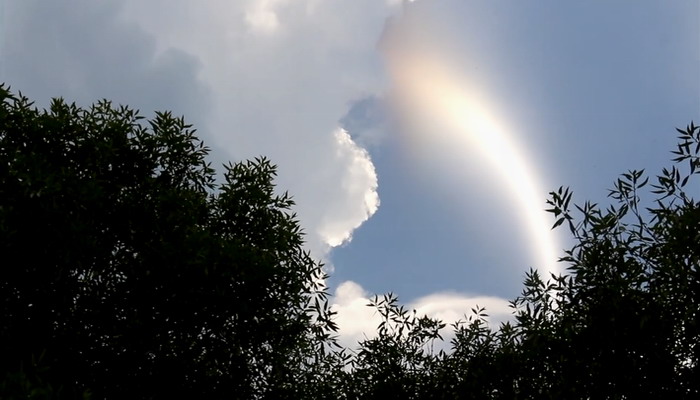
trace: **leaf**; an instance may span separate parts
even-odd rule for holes
[[[638,186],[638,188],[642,188],[648,183],[649,179],[647,176]]]
[[[564,218],[559,218],[554,224],[551,229],[554,229],[561,225],[566,219]]]

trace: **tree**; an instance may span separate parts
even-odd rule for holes
[[[188,124],[168,113],[159,113],[146,125],[136,111],[102,101],[86,110],[56,99],[48,111],[37,111],[27,99],[0,85],[0,392],[1,398],[158,398],[169,397],[305,399],[385,399],[698,398],[700,392],[700,203],[692,198],[692,179],[700,173],[700,128],[691,123],[680,134],[673,165],[651,181],[641,170],[624,173],[609,192],[613,205],[603,208],[592,202],[572,204],[572,191],[562,187],[551,193],[550,211],[556,218],[554,226],[568,228],[576,243],[560,261],[568,265],[566,274],[543,277],[534,269],[527,273],[522,294],[512,302],[514,318],[498,327],[488,326],[486,310],[479,308],[452,326],[451,351],[434,351],[432,345],[441,339],[444,323],[408,311],[390,294],[370,302],[382,318],[377,337],[362,341],[356,351],[334,348],[334,324],[323,287],[324,271],[303,249],[303,236],[291,208],[294,204],[287,194],[274,194],[275,167],[265,158],[226,165],[222,184],[216,184],[214,172],[205,159],[208,151]],[[641,193],[650,186],[653,200],[644,202]]]
[[[454,324],[451,352],[427,353],[426,343],[439,338],[440,321],[427,319],[420,323],[401,308],[392,296],[374,304],[384,319],[377,338],[361,342],[350,378],[358,398],[378,398],[374,395],[388,388],[389,397],[420,399],[548,399],[698,398],[700,391],[700,203],[694,200],[688,190],[698,190],[688,184],[700,173],[700,127],[691,124],[679,130],[679,143],[673,152],[675,165],[664,169],[651,185],[643,171],[628,171],[618,179],[608,194],[614,203],[604,209],[591,202],[573,206],[571,190],[562,187],[550,193],[549,210],[556,218],[554,227],[567,226],[576,243],[560,261],[568,265],[566,273],[544,278],[534,269],[527,273],[522,294],[512,302],[515,319],[496,328],[487,326],[485,309],[475,308],[472,315]],[[643,202],[642,191],[650,185],[653,201]],[[577,218],[571,209],[572,205],[581,215]],[[394,322],[393,328],[386,330],[388,322]]]
[[[643,171],[633,170],[623,174],[608,193],[615,203],[604,209],[590,202],[575,206],[582,216],[577,222],[569,208],[571,191],[561,188],[552,194],[550,211],[558,218],[555,225],[566,223],[577,243],[562,260],[568,264],[569,276],[553,277],[553,283],[546,285],[532,272],[519,305],[531,306],[528,311],[518,313],[519,322],[526,330],[543,337],[548,346],[540,349],[535,358],[550,365],[550,392],[594,398],[696,398],[700,393],[700,329],[700,205],[686,190],[693,176],[700,173],[700,128],[691,123],[685,130],[681,129],[673,166],[662,170],[651,186],[655,198],[643,208],[641,191],[649,182]],[[684,173],[680,162],[689,166]]]
[[[367,305],[376,309],[381,318],[376,337],[362,341],[350,364],[351,370],[341,390],[341,394],[353,399],[402,399],[423,398],[425,393],[433,387],[432,378],[434,374],[433,369],[439,360],[430,347],[433,342],[441,339],[439,332],[446,325],[439,321],[425,316],[418,316],[415,311],[411,312],[398,304],[398,298],[390,293],[382,297],[376,296]]]
[[[266,158],[226,165],[222,183],[216,185],[214,171],[205,160],[208,150],[184,121],[162,111],[146,124],[137,111],[102,100],[87,110],[54,98],[49,110],[38,111],[26,97],[13,95],[6,86],[0,85],[0,336],[0,397],[71,398],[160,398],[174,396],[196,398],[283,398],[314,389],[296,384],[316,379],[312,360],[322,358],[333,327],[322,286],[323,269],[303,248],[303,234],[291,209],[293,202],[287,194],[276,195],[274,187],[275,168]]]

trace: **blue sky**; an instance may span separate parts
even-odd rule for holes
[[[559,1],[369,0],[255,0],[192,2],[183,0],[107,1],[70,0],[55,2],[28,1],[0,3],[0,79],[44,106],[57,95],[85,106],[103,97],[149,112],[166,109],[185,115],[212,149],[215,163],[267,154],[280,167],[279,186],[295,195],[310,249],[332,269],[330,285],[345,344],[368,333],[377,317],[364,307],[368,295],[390,291],[420,311],[449,320],[460,317],[475,301],[490,308],[495,320],[507,318],[506,300],[518,295],[524,273],[530,267],[543,268],[538,233],[526,216],[540,211],[525,206],[512,181],[531,179],[544,209],[548,191],[562,185],[573,187],[575,201],[594,200],[605,203],[606,190],[619,174],[635,167],[654,173],[667,164],[674,140],[674,128],[700,119],[700,3],[696,0],[563,2]],[[446,101],[449,96],[465,98],[464,114],[487,115],[515,150],[529,172],[521,176],[502,154],[487,154],[477,138],[481,125],[450,124],[448,120],[461,118],[461,108],[451,116],[443,112],[460,100]],[[567,245],[566,235],[555,234],[550,241],[560,249]]]
[[[633,168],[647,168],[652,172],[667,164],[669,151],[674,142],[673,127],[687,123],[700,112],[700,30],[690,21],[700,14],[700,2],[638,2],[633,8],[626,2],[591,2],[563,6],[556,2],[471,2],[427,1],[413,4],[409,13],[423,40],[427,34],[448,42],[452,55],[467,72],[476,71],[514,126],[528,143],[526,151],[534,154],[549,191],[561,185],[570,185],[580,200],[605,200],[606,190],[619,174]],[[336,278],[373,275],[378,279],[365,284],[374,291],[388,290],[388,281],[398,292],[423,293],[438,290],[474,290],[509,297],[518,293],[520,286],[516,277],[535,262],[527,255],[527,237],[508,231],[514,215],[497,216],[507,204],[490,205],[471,199],[476,180],[472,177],[448,179],[447,184],[430,182],[444,177],[417,176],[410,168],[396,167],[406,163],[397,152],[397,143],[386,142],[380,148],[369,147],[380,178],[379,192],[383,205],[372,219],[360,227],[351,243],[334,251],[333,258],[337,268]],[[465,214],[488,214],[500,228],[495,232],[482,220],[474,227],[448,198],[455,192],[465,207],[473,210]],[[501,196],[497,189],[487,186],[495,198]],[[405,265],[423,265],[412,271]],[[396,262],[396,268],[382,268]]]

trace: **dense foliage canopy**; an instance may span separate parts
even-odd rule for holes
[[[93,392],[97,397],[124,398],[166,397],[171,394],[193,398],[221,397],[224,392],[247,398],[292,390],[303,372],[299,367],[327,332],[322,322],[323,308],[313,314],[310,301],[324,294],[315,286],[323,279],[321,267],[304,251],[301,230],[289,208],[294,204],[286,194],[276,196],[272,182],[276,169],[265,158],[226,166],[223,184],[216,186],[214,171],[205,161],[207,150],[181,118],[159,112],[146,126],[136,111],[103,101],[85,110],[57,98],[46,112],[37,111],[25,97],[12,95],[6,87],[0,87],[0,321],[0,379],[5,376],[1,398],[28,385],[65,398]]]
[[[362,343],[351,382],[359,398],[430,399],[619,399],[623,398],[694,399],[700,396],[700,204],[689,194],[699,188],[691,185],[692,178],[700,173],[700,128],[692,124],[681,130],[673,167],[664,170],[652,183],[642,170],[623,173],[608,194],[614,203],[604,209],[591,202],[573,206],[581,214],[577,220],[571,209],[572,192],[562,187],[550,194],[549,210],[556,218],[554,227],[567,226],[576,243],[560,261],[568,265],[566,274],[544,278],[534,269],[527,274],[522,295],[513,301],[514,319],[496,328],[488,327],[486,310],[474,308],[472,315],[454,325],[451,353],[429,352],[429,343],[440,339],[440,322],[423,317],[419,318],[397,305],[394,297],[386,296],[376,304],[390,329],[382,327],[378,337]],[[648,185],[654,198],[643,203],[641,194]]]
[[[303,235],[291,209],[292,199],[274,191],[275,167],[264,158],[227,165],[220,185],[206,160],[207,150],[181,118],[160,112],[146,124],[136,111],[103,101],[85,109],[54,99],[49,110],[39,111],[25,98],[0,85],[0,388],[0,398],[268,398],[387,399],[698,398],[700,392],[700,203],[693,199],[692,176],[700,174],[700,128],[692,124],[680,132],[673,166],[652,180],[642,171],[628,171],[615,182],[607,208],[588,202],[574,206],[571,191],[561,187],[548,200],[557,227],[568,228],[576,243],[561,261],[569,267],[562,276],[543,277],[534,269],[527,274],[522,295],[513,301],[513,320],[498,327],[488,326],[487,310],[477,308],[451,327],[403,308],[394,295],[376,296],[370,304],[383,318],[376,337],[366,339],[355,349],[338,349],[332,337],[335,327],[323,287],[324,271],[303,249]],[[452,338],[449,352],[432,350],[446,332]],[[642,198],[648,187],[653,199]]]

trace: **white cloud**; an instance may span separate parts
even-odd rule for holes
[[[369,294],[357,283],[350,281],[345,281],[336,288],[333,300],[332,309],[337,312],[336,319],[339,328],[338,337],[339,343],[346,348],[355,348],[358,342],[366,338],[371,338],[376,336],[376,329],[381,321],[379,314],[373,309],[368,307],[369,299]]]
[[[336,165],[344,166],[343,171],[336,171],[335,175],[340,178],[339,182],[341,189],[346,195],[343,199],[339,199],[333,203],[330,212],[320,216],[321,220],[318,231],[322,239],[330,246],[335,247],[351,239],[352,231],[369,218],[377,209],[379,205],[379,197],[376,190],[378,185],[376,172],[367,151],[357,145],[345,130],[337,129],[334,135],[336,142]]]
[[[291,193],[296,201],[295,209],[307,235],[307,244],[316,257],[325,257],[329,249],[350,239],[353,231],[371,216],[379,205],[377,176],[368,153],[345,132],[339,129],[340,120],[346,115],[355,99],[380,93],[385,86],[380,56],[376,47],[387,18],[394,8],[376,0],[329,1],[307,0],[270,0],[190,2],[176,1],[129,2],[126,15],[156,37],[159,49],[178,48],[196,56],[202,65],[201,77],[213,90],[212,116],[205,127],[215,139],[214,146],[226,150],[231,158],[241,159],[264,155],[279,166],[278,187]]]
[[[287,2],[283,0],[257,0],[252,3],[245,12],[245,20],[251,28],[255,31],[268,34],[274,33],[279,27],[279,21],[276,8]]]
[[[496,328],[502,323],[513,319],[512,311],[507,300],[492,296],[477,296],[451,292],[433,294],[416,299],[405,306],[410,310],[416,310],[418,316],[426,315],[430,317],[439,319],[448,325],[441,333],[444,339],[444,343],[436,343],[436,349],[449,350],[449,343],[453,329],[450,325],[460,320],[465,320],[473,314],[472,309],[484,307],[487,315],[487,320],[492,327]],[[376,329],[381,320],[375,309],[367,306],[371,296],[358,283],[347,281],[339,285],[332,300],[332,309],[337,312],[336,318],[339,328],[339,343],[346,347],[355,348],[362,339],[376,337],[377,333]]]
[[[439,319],[448,324],[451,324],[459,320],[464,320],[468,317],[473,314],[472,309],[484,307],[487,315],[489,323],[496,327],[501,323],[512,319],[512,311],[507,300],[498,297],[490,296],[469,296],[453,292],[433,294],[419,298],[411,303],[411,307],[417,310],[417,314],[426,315]]]
[[[377,176],[368,153],[338,126],[355,99],[380,93],[385,86],[381,61],[376,46],[392,6],[375,0],[328,1],[310,0],[262,0],[193,2],[180,0],[129,1],[125,2],[73,0],[69,6],[52,6],[36,1],[9,4],[7,11],[15,17],[3,21],[2,36],[8,39],[2,49],[3,79],[38,100],[58,95],[87,104],[104,97],[137,107],[149,115],[152,110],[172,109],[194,123],[209,146],[215,148],[216,163],[265,155],[279,166],[277,183],[280,190],[289,190],[297,204],[295,209],[308,236],[306,241],[316,257],[324,258],[330,248],[350,239],[353,231],[378,209]]]

